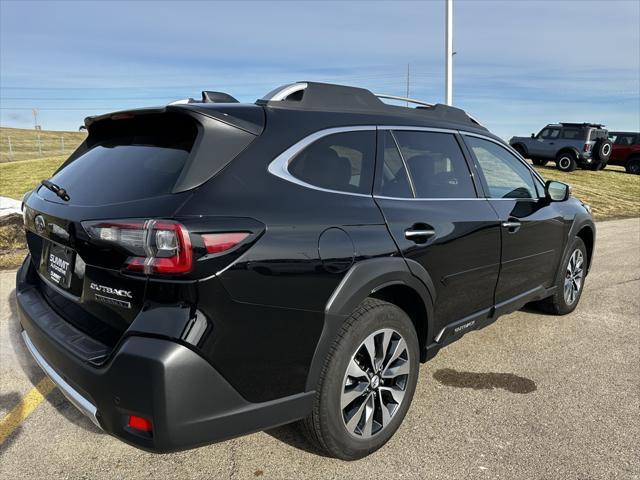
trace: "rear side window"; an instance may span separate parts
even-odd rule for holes
[[[417,198],[475,198],[476,194],[470,172],[461,150],[453,134],[432,132],[412,131],[394,131],[394,135],[397,141],[411,178]]]
[[[349,193],[370,194],[372,185],[375,156],[375,131],[354,131],[333,134],[323,137],[307,147],[290,162],[288,169],[290,174],[308,184],[321,188]]]
[[[50,180],[66,189],[73,204],[95,205],[130,201],[170,193],[186,164],[198,133],[195,121],[188,117],[176,115],[150,115],[137,118],[118,120],[105,120],[102,125],[96,124],[87,140],[88,150],[64,165]],[[39,194],[47,199],[58,200],[53,193],[41,187]]]
[[[491,198],[534,198],[538,196],[531,171],[514,155],[504,148],[493,142],[475,137],[467,136],[465,140],[473,152],[476,158],[489,190]]]
[[[579,140],[584,140],[584,134],[583,130],[579,128],[565,127],[562,131],[562,139]]]
[[[380,145],[381,145],[383,161],[380,173],[379,188],[378,194],[382,196],[398,198],[413,198],[413,193],[409,181],[404,163],[393,137],[390,131],[379,131],[382,138]]]

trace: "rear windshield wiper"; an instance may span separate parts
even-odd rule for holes
[[[65,201],[69,201],[70,197],[64,188],[62,188],[56,184],[48,180],[42,180],[41,183],[42,185],[54,193],[60,198]]]

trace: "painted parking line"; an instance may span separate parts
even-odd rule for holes
[[[0,445],[15,431],[21,422],[25,420],[55,387],[55,384],[46,376],[36,384],[9,413],[0,420]]]

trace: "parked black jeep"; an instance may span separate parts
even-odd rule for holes
[[[523,156],[532,160],[535,165],[544,166],[551,160],[555,160],[557,168],[567,172],[574,171],[578,166],[593,170],[600,170],[606,166],[612,151],[612,145],[608,137],[608,131],[599,124],[581,123],[562,123],[548,125],[536,135],[531,133],[531,137],[512,137],[509,142],[511,146]]]
[[[413,101],[418,109],[387,105],[366,89],[306,82],[278,88],[254,104],[239,104],[227,95],[205,94],[203,100],[87,118],[88,138],[54,174],[23,201],[29,253],[17,275],[17,300],[24,341],[36,360],[74,405],[105,431],[139,448],[160,452],[189,448],[299,420],[314,443],[334,457],[357,459],[379,449],[397,430],[411,404],[421,363],[433,357],[441,348],[533,300],[554,314],[566,314],[576,308],[593,255],[595,228],[588,207],[571,196],[567,184],[545,181],[510,147],[458,108]]]

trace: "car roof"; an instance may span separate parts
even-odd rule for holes
[[[497,138],[474,118],[461,109],[443,104],[432,104],[419,100],[389,95],[375,94],[364,88],[307,81],[284,85],[275,89],[254,103],[239,103],[230,95],[220,92],[203,91],[202,102],[189,99],[177,101],[165,106],[121,111],[86,118],[84,124],[88,127],[96,121],[128,113],[133,114],[159,113],[168,111],[185,110],[210,116],[256,134],[260,133],[264,127],[263,112],[278,111],[282,113],[289,112],[295,117],[297,113],[324,113],[322,122],[326,127],[355,124],[362,122],[375,124],[413,126],[471,131]],[[406,102],[414,107],[386,104],[381,98]]]

